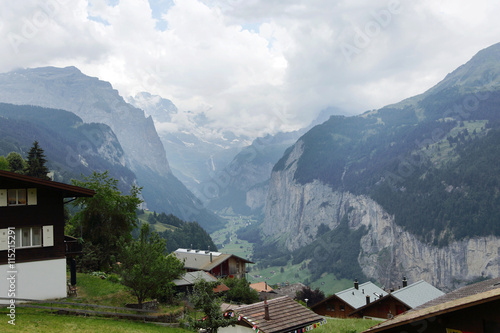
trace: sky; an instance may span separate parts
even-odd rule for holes
[[[423,92],[437,83],[480,50],[500,41],[500,5],[491,0],[419,0],[183,0],[24,0],[4,2],[0,16],[0,72],[44,66],[76,66],[85,74],[110,82],[124,98],[146,91],[169,99],[181,110],[205,115],[213,128],[223,128],[252,137],[304,127],[323,109],[334,106],[346,114],[358,114],[367,110],[376,109]]]

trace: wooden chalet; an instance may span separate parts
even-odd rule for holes
[[[237,325],[218,329],[218,333],[253,333],[257,332],[262,333],[267,333],[302,332],[317,328],[321,326],[325,323],[325,319],[315,313],[287,296],[283,296],[267,301],[241,306],[229,305],[222,309],[226,314],[233,313],[238,319]]]
[[[496,278],[464,287],[450,293],[434,299],[407,312],[397,316],[365,331],[364,333],[398,333],[402,332],[413,333],[421,332],[430,333],[495,333],[500,332],[500,318],[499,314],[500,304],[500,278]]]
[[[187,272],[201,271],[205,271],[218,278],[229,277],[241,278],[245,277],[246,271],[246,264],[254,263],[250,261],[232,254],[225,254],[218,252],[188,249],[183,249],[181,248],[174,251],[174,255],[179,259],[184,262],[184,266]]]
[[[349,318],[351,313],[375,300],[379,299],[389,294],[371,282],[360,284],[355,279],[354,286],[350,288],[337,293],[312,306],[311,309],[319,315],[340,318]]]
[[[66,279],[66,256],[73,254],[77,251],[74,245],[74,241],[67,237],[65,244],[64,227],[64,198],[89,197],[95,195],[94,191],[79,187],[52,181],[40,179],[5,171],[0,171],[0,270],[3,275],[0,281],[0,297],[7,297],[9,286],[5,275],[15,276],[15,298],[45,299],[66,297],[67,286]]]
[[[405,278],[403,281],[403,288],[391,292],[385,296],[367,304],[357,309],[349,314],[349,317],[356,318],[369,318],[390,319],[409,310],[417,307],[445,294],[425,281],[421,280],[408,286]]]

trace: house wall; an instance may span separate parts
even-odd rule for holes
[[[500,332],[500,319],[499,315],[500,303],[500,299],[480,305],[446,314],[440,315],[406,325],[399,326],[395,328],[384,330],[383,333],[398,333],[402,332],[413,333],[421,332],[430,333],[441,333],[446,332],[446,328],[469,332],[495,333]]]
[[[313,311],[318,314],[324,316],[328,316],[338,318],[349,318],[348,314],[355,310],[355,309],[340,299],[334,297],[313,308]]]
[[[53,226],[53,246],[46,246],[30,248],[21,248],[17,249],[15,259],[16,263],[40,260],[65,258],[64,231],[64,219],[63,198],[59,192],[39,188],[37,191],[37,204],[35,205],[0,207],[0,229],[11,227]],[[25,184],[2,180],[0,184],[1,189],[10,189],[28,188]],[[7,263],[7,251],[0,251],[0,265]]]
[[[15,279],[15,298],[43,299],[63,298],[66,297],[66,259],[56,259],[54,260],[42,260],[33,262],[19,263],[15,263],[15,273],[7,273],[11,271],[7,265],[0,265],[0,297],[7,297],[11,298],[12,295],[8,295],[11,281],[7,280],[13,275]],[[5,304],[9,301],[0,300],[1,303]]]
[[[365,317],[365,316],[378,318],[385,319],[389,319],[410,309],[397,299],[390,297],[377,302],[363,310],[361,310],[351,317]]]

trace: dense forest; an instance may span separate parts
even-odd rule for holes
[[[160,236],[166,240],[167,252],[172,252],[180,248],[191,248],[215,251],[217,251],[217,247],[213,242],[209,234],[196,222],[186,222],[171,214],[162,213],[158,214],[155,212],[148,215],[147,222],[154,227],[157,224],[161,224],[162,228],[166,228],[166,231],[159,232]]]
[[[441,246],[448,244],[451,240],[492,234],[500,236],[499,214],[500,164],[500,111],[500,92],[476,93],[465,94],[457,88],[447,88],[437,93],[419,97],[406,103],[368,112],[360,116],[352,117],[335,116],[302,136],[304,151],[298,162],[294,180],[303,185],[317,178],[335,189],[370,196],[388,212],[395,216],[395,222],[408,230],[425,242]],[[290,149],[275,166],[274,171],[284,169]]]

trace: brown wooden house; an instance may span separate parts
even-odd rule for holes
[[[337,293],[312,306],[311,309],[319,315],[340,318],[349,318],[351,313],[371,302],[389,294],[371,282],[360,284],[355,279],[353,287]]]
[[[403,282],[403,288],[391,292],[387,295],[372,302],[368,303],[364,306],[350,313],[349,316],[353,318],[371,318],[390,319],[409,310],[417,307],[445,294],[438,289],[423,280],[407,285],[406,278]]]
[[[459,333],[479,333],[495,333],[500,332],[500,318],[499,314],[500,306],[500,278],[497,278],[461,288],[455,291],[437,298],[405,313],[397,316],[365,331],[364,333],[398,333],[402,332],[413,333],[421,332],[430,333],[444,333],[448,332]]]
[[[0,270],[3,275],[0,279],[0,297],[7,297],[9,287],[5,275],[14,276],[15,298],[44,299],[66,297],[66,248],[64,232],[64,199],[76,197],[90,197],[94,195],[94,191],[66,184],[36,178],[5,171],[0,171]]]
[[[184,266],[187,272],[204,271],[209,273],[218,278],[227,277],[232,277],[241,278],[245,277],[246,271],[246,264],[254,262],[250,261],[232,254],[225,254],[218,252],[187,249],[177,249],[173,254],[182,261],[184,261]]]

